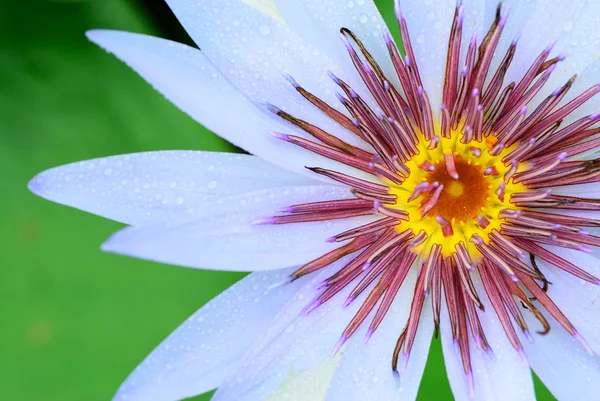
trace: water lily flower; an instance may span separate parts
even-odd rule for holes
[[[323,400],[415,400],[432,337],[440,337],[451,388],[457,400],[535,400],[531,369],[559,400],[597,400],[600,388],[600,252],[600,144],[599,2],[579,0],[498,1],[468,0],[396,0],[395,10],[404,51],[400,51],[372,0],[218,0],[206,1],[166,0],[201,50],[144,35],[111,31],[89,31],[89,39],[120,58],[190,117],[255,156],[189,151],[167,151],[118,156],[72,164],[45,171],[31,181],[29,188],[39,196],[128,224],[102,246],[107,251],[186,267],[253,272],[191,316],[134,371],[117,393],[115,400],[165,401],[186,398],[217,388],[214,401],[250,401],[282,399]]]

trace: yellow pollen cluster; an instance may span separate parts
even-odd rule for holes
[[[492,135],[482,142],[472,141],[466,144],[460,141],[461,134],[453,133],[450,138],[441,138],[436,145],[421,136],[418,145],[418,154],[404,164],[410,169],[410,174],[401,185],[386,183],[391,189],[391,193],[397,196],[397,203],[390,207],[407,212],[410,220],[396,226],[399,233],[409,229],[416,235],[424,231],[428,239],[412,248],[426,257],[433,245],[438,244],[442,246],[442,255],[447,258],[456,252],[456,245],[462,242],[475,262],[482,256],[470,240],[475,235],[488,242],[490,234],[494,229],[500,231],[502,222],[501,210],[518,208],[510,202],[512,194],[525,191],[526,187],[522,184],[514,183],[512,179],[507,179],[511,166],[501,160],[515,149],[510,148],[504,149],[496,155],[491,154],[495,144],[495,139]],[[521,163],[519,171],[528,168]],[[438,199],[433,199],[438,189]],[[423,191],[428,182],[429,187]]]

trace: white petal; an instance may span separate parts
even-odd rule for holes
[[[600,183],[589,183],[585,184],[573,185],[557,187],[552,187],[552,193],[556,195],[561,195],[579,197],[589,198],[596,199],[600,198]]]
[[[298,185],[314,185],[316,181],[286,171],[253,156],[224,153],[193,151],[160,151],[117,156],[74,163],[51,169],[39,174],[30,182],[29,187],[34,193],[49,200],[74,207],[131,225],[152,224],[183,216],[193,217],[188,210],[193,207],[200,213],[206,205],[221,197],[264,189]]]
[[[319,47],[321,43],[337,40],[341,50],[343,45],[338,35],[322,38],[321,42],[311,43],[305,41],[290,28],[249,6],[240,0],[220,0],[217,7],[210,3],[187,0],[168,0],[167,2],[181,23],[201,49],[230,82],[252,100],[269,102],[291,113],[297,117],[306,119],[340,138],[358,144],[363,142],[335,123],[302,97],[282,74],[290,74],[297,82],[329,103],[342,108],[334,93],[340,90],[326,73],[330,70],[338,74],[349,64],[346,57],[344,64],[339,64],[339,60],[331,58],[326,50]]]
[[[592,235],[596,236],[600,236],[600,228],[598,227],[588,227],[584,229],[589,232]],[[595,218],[600,219],[600,212],[596,211],[595,216]]]
[[[557,76],[553,77],[555,82],[559,85],[566,81],[571,75],[583,73],[590,64],[598,59],[598,55],[600,51],[600,34],[597,29],[599,21],[598,16],[600,12],[600,3],[596,1],[584,0],[564,2],[564,7],[568,7],[571,15],[563,13],[562,4],[557,4],[556,1],[549,1],[550,5],[560,10],[559,18],[555,24],[562,32],[559,40],[557,44],[557,50],[562,52],[567,55],[567,59],[564,61],[563,65],[559,66]],[[597,81],[592,84],[598,84],[599,82]]]
[[[478,38],[482,38],[487,32],[489,30],[491,21],[487,21],[486,6],[485,2],[478,0],[462,0],[464,16],[463,31],[463,41],[461,45],[461,52],[464,57],[466,54],[466,50],[471,39],[472,35],[477,35]]]
[[[576,71],[578,75],[569,93],[562,102],[562,105],[596,85],[600,84],[600,59],[596,59],[586,67]],[[600,96],[597,95],[589,100],[564,119],[563,125],[569,124],[583,117],[600,112]],[[597,157],[598,148],[593,151],[578,157],[578,159],[582,159],[582,156],[590,157],[590,154],[596,154]],[[595,52],[595,57],[597,57],[597,53],[600,53],[600,49]],[[565,62],[569,62],[569,58],[565,61]]]
[[[436,113],[440,110],[448,45],[448,40],[457,0],[448,0],[424,2],[420,0],[399,0],[400,8],[407,22],[413,49],[425,90],[429,96],[433,109]]]
[[[209,129],[236,145],[274,164],[306,174],[305,166],[318,166],[343,171],[350,171],[355,175],[362,176],[354,169],[349,170],[342,165],[271,137],[268,133],[272,131],[301,133],[275,119],[274,115],[258,108],[256,104],[239,92],[199,50],[180,44],[143,35],[112,31],[90,31],[87,36],[95,43],[114,54],[142,76],[156,89],[181,109]],[[248,76],[249,82],[254,79]]]
[[[282,309],[280,313],[273,321],[273,325],[265,330],[262,336],[250,349],[240,364],[220,387],[212,401],[263,401],[278,388],[292,370],[299,371],[310,369],[323,362],[331,359],[331,353],[342,332],[358,308],[364,296],[347,307],[342,306],[352,288],[347,288],[306,316],[300,313],[310,303],[320,291],[316,290],[316,286],[355,256],[351,255],[329,267],[317,276]]]
[[[440,107],[442,103],[442,93],[445,76],[446,60],[448,52],[448,42],[457,2],[453,0],[446,0],[434,2],[424,2],[420,0],[399,0],[400,8],[407,22],[409,32],[417,63],[423,82],[424,87],[430,100],[434,114],[439,115]],[[484,2],[476,0],[464,0],[463,5],[463,31],[461,51],[461,59],[464,63],[467,48],[473,33],[481,38],[490,25],[484,25]]]
[[[382,38],[382,33],[386,26],[377,8],[372,0],[355,1],[339,0],[323,0],[319,1],[309,0],[288,1],[284,0],[275,0],[277,6],[291,28],[308,42],[320,47],[336,60],[340,60],[339,64],[348,63],[350,67],[347,71],[353,69],[346,50],[339,38],[341,27],[348,28],[362,41],[391,81],[398,85],[399,81],[392,65],[386,45]]]
[[[536,99],[540,100],[559,86],[563,85],[573,74],[580,73],[596,58],[600,48],[600,35],[595,28],[598,23],[597,16],[600,9],[600,5],[597,1],[583,0],[539,0],[535,2],[524,2],[517,0],[505,2],[512,8],[516,8],[518,12],[510,12],[509,24],[512,18],[517,19],[516,26],[522,26],[520,33],[519,43],[515,57],[506,77],[506,83],[519,79],[531,65],[534,59],[549,45],[556,41],[552,55],[568,55],[567,59],[559,64],[546,86]],[[495,8],[497,2],[490,0],[486,2],[489,9]],[[524,22],[522,16],[527,18]]]
[[[433,322],[430,303],[426,302],[419,326],[416,341],[406,370],[397,379],[391,367],[392,356],[397,340],[405,325],[409,315],[412,299],[414,295],[417,270],[413,269],[408,275],[391,308],[381,325],[367,344],[363,343],[368,322],[361,328],[349,342],[345,349],[327,394],[326,401],[361,401],[366,400],[407,401],[416,399],[417,394],[426,362],[433,331]]]
[[[154,401],[177,400],[194,396],[205,392],[217,387],[245,353],[254,340],[260,336],[265,326],[269,325],[272,319],[283,305],[291,299],[307,282],[303,279],[275,288],[269,288],[287,278],[293,270],[288,269],[272,272],[261,272],[251,274],[212,300],[194,314],[165,340],[141,363],[120,388],[114,401]]]
[[[562,209],[553,208],[549,209],[540,209],[541,212],[551,213],[555,214],[571,216],[586,218],[600,220],[600,211],[588,210],[580,210]],[[590,228],[586,228],[587,231],[590,231]]]
[[[504,8],[508,8],[508,17],[501,37],[497,48],[497,52],[490,66],[490,71],[496,71],[500,64],[509,47],[514,40],[520,37],[525,26],[528,22],[532,15],[536,10],[538,0],[521,1],[519,0],[506,0],[502,2]],[[512,66],[508,71],[504,83],[505,85],[522,77],[528,67],[527,62],[531,63],[537,54],[529,54],[521,49],[521,40],[519,40],[519,44],[513,63],[516,65],[519,60],[518,66]],[[488,31],[496,16],[497,9],[499,2],[492,0],[485,0],[485,34]],[[483,35],[478,35],[478,43],[482,43]],[[538,54],[542,49],[550,43],[545,43],[543,47],[539,49]],[[491,79],[490,75],[487,80]]]
[[[548,294],[551,298],[586,340],[590,346],[595,352],[600,353],[600,307],[600,286],[581,280],[541,260],[538,260],[539,265],[548,280],[552,283],[549,287]],[[555,247],[545,247],[550,251],[567,260],[595,276],[600,278],[600,259],[582,252]]]
[[[591,356],[584,351],[580,344],[551,317],[547,316],[552,328],[547,335],[534,335],[534,343],[524,342],[524,346],[532,368],[540,379],[559,401],[596,401],[600,392],[600,358],[596,356]],[[525,314],[526,319],[531,327],[539,326],[532,314]]]
[[[257,225],[250,224],[258,219],[275,215],[283,207],[310,202],[351,198],[351,194],[347,189],[340,187],[314,186],[304,186],[254,192],[219,200],[203,209],[203,217],[189,221],[176,221],[149,227],[129,227],[117,233],[104,244],[103,249],[107,251],[181,266],[223,270],[250,271],[277,269],[306,263],[341,245],[326,242],[326,239],[341,232],[374,220],[374,216],[318,222],[275,225],[271,224]]]
[[[486,295],[479,278],[473,277],[481,300],[485,307],[486,312],[479,314],[484,333],[494,353],[493,357],[480,350],[471,342],[471,356],[474,385],[474,398],[470,396],[466,378],[460,354],[455,351],[445,300],[443,302],[441,321],[441,333],[444,357],[448,376],[454,396],[457,401],[468,401],[474,399],[478,401],[535,401],[535,397],[530,370],[511,345]]]

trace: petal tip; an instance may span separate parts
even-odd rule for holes
[[[101,244],[100,248],[103,252],[117,254],[122,254],[122,248],[121,243],[122,242],[117,239],[120,237],[119,233],[121,232],[117,232],[113,234],[105,241],[105,242]]]
[[[93,29],[85,32],[85,35],[88,40],[93,43],[99,46],[104,47],[101,43],[102,43],[106,36],[114,31],[107,30],[101,29]]]
[[[33,177],[27,184],[27,187],[29,191],[38,196],[43,196],[42,194],[44,191],[44,173],[42,172]]]
[[[95,42],[100,41],[107,36],[122,34],[127,33],[129,32],[107,29],[90,29],[92,30],[87,30],[85,33],[86,36],[90,41]]]
[[[40,197],[51,201],[55,201],[54,196],[51,195],[57,190],[60,189],[60,185],[56,182],[56,177],[52,174],[53,168],[39,173],[32,178],[27,184],[28,190],[35,195]]]

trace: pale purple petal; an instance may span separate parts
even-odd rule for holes
[[[313,185],[317,182],[309,178],[288,172],[253,156],[224,153],[193,151],[161,151],[109,157],[70,164],[48,170],[36,176],[29,184],[30,190],[43,198],[93,213],[131,225],[148,225],[184,217],[190,219],[202,212],[206,205],[213,203],[219,198],[265,189],[289,186]]]
[[[442,93],[448,45],[448,39],[455,11],[456,0],[448,0],[424,2],[420,0],[399,0],[397,2],[408,26],[411,42],[422,79],[424,88],[428,95],[435,113],[439,113],[442,100]]]
[[[343,108],[334,94],[339,90],[336,85],[328,76],[327,72],[332,71],[339,74],[343,71],[352,71],[349,59],[331,58],[328,50],[320,47],[323,43],[338,42],[339,49],[345,48],[338,34],[323,37],[320,42],[313,43],[303,40],[289,25],[285,25],[240,0],[219,0],[217,7],[209,2],[201,2],[189,0],[167,0],[168,4],[192,38],[207,56],[231,83],[252,100],[271,103],[284,110],[292,112],[295,117],[306,119],[342,139],[364,147],[364,143],[329,118],[299,95],[284,75],[290,75],[301,85],[331,104]]]
[[[327,394],[325,401],[361,401],[365,400],[408,401],[416,399],[424,368],[426,363],[433,332],[433,323],[430,302],[426,302],[419,326],[416,342],[412,350],[409,362],[405,371],[398,376],[394,372],[391,365],[393,352],[398,338],[404,327],[409,316],[412,299],[414,295],[417,272],[416,268],[409,273],[392,306],[381,325],[366,345],[364,341],[368,324],[361,328],[349,342],[343,353]]]
[[[444,299],[442,307],[441,332],[443,350],[447,373],[454,396],[456,401],[535,401],[535,395],[529,366],[521,358],[511,345],[486,295],[479,278],[474,279],[478,292],[487,312],[479,314],[484,333],[493,351],[493,356],[479,349],[470,340],[474,396],[471,395],[460,355],[457,351],[452,338],[449,320]]]
[[[529,21],[537,10],[539,0],[522,1],[520,0],[506,0],[502,2],[504,8],[508,8],[508,17],[502,35],[499,40],[497,54],[493,59],[490,67],[494,72],[499,67],[510,45],[516,40],[518,44],[517,51],[512,62],[516,65],[508,69],[507,76],[504,81],[505,85],[515,80],[519,80],[538,54],[527,53],[522,49],[529,44],[523,43],[520,39],[525,26]],[[499,2],[492,0],[485,0],[484,23],[485,31],[476,38],[480,44],[484,36],[496,17],[497,9]],[[545,44],[537,51],[540,52],[549,44],[552,39],[548,36]],[[487,80],[491,79],[491,75]]]
[[[563,104],[591,88],[600,85],[600,61],[596,58],[583,68],[575,71],[578,75],[569,93],[562,102]],[[591,99],[565,118],[564,125],[569,124],[583,117],[594,114],[600,111],[600,95],[597,95]],[[595,150],[576,157],[577,159],[591,158],[595,154],[597,158],[597,149],[593,149]],[[571,61],[571,58],[581,54],[583,55],[590,56],[589,50],[582,52],[577,52],[568,58],[565,62]],[[595,51],[596,55],[600,50],[600,45],[599,49]],[[594,28],[594,33],[597,33]]]
[[[165,340],[141,363],[120,388],[115,397],[114,401],[154,401],[177,400],[194,396],[215,389],[236,365],[250,346],[262,333],[282,306],[292,298],[307,282],[303,279],[281,286],[276,285],[287,278],[293,269],[287,269],[279,271],[252,273],[212,300],[194,314]]]
[[[318,166],[339,171],[346,171],[354,175],[370,177],[366,174],[272,137],[269,132],[274,131],[304,135],[289,124],[284,124],[270,112],[265,110],[242,94],[206,57],[204,53],[196,49],[177,43],[144,35],[113,31],[90,31],[87,36],[95,43],[114,54],[142,76],[157,90],[182,110],[209,129],[236,145],[276,165],[312,176],[313,174],[306,171],[305,166]]]
[[[107,251],[165,263],[189,267],[224,270],[251,271],[276,269],[306,263],[340,246],[340,243],[328,243],[327,239],[341,232],[373,220],[375,216],[295,224],[251,224],[261,219],[277,214],[277,210],[288,206],[310,202],[349,198],[352,196],[347,188],[339,187],[316,186],[302,186],[283,189],[266,190],[220,199],[202,210],[203,217],[193,220],[175,221],[150,227],[129,227],[117,233],[104,244],[103,249]]]
[[[600,211],[590,210],[563,209],[547,209],[541,210],[546,212],[565,215],[593,219],[600,221]],[[590,232],[594,229],[586,226],[585,230]],[[574,193],[569,196],[576,196]]]
[[[600,36],[595,28],[598,22],[596,17],[600,11],[600,3],[592,0],[534,0],[526,2],[519,0],[510,0],[502,2],[511,9],[508,24],[515,24],[520,28],[513,33],[519,36],[517,52],[511,67],[508,72],[505,82],[518,81],[523,75],[536,57],[548,46],[556,42],[550,57],[561,55],[568,56],[555,71],[544,89],[536,99],[541,100],[559,86],[563,85],[573,74],[581,73],[596,58],[600,48]],[[498,2],[493,0],[489,0],[485,3],[488,10],[487,23],[491,22],[491,18]],[[515,37],[507,37],[509,41]]]
[[[310,285],[305,286],[281,311],[271,326],[267,327],[260,339],[254,344],[238,366],[220,386],[212,401],[263,401],[280,386],[293,369],[297,371],[305,371],[330,358],[334,347],[345,327],[364,298],[363,296],[344,309],[343,304],[351,289],[344,289],[334,297],[307,315],[301,313],[313,301],[319,292],[316,288],[323,280],[347,263],[355,255],[351,255],[335,263],[313,278]]]
[[[555,267],[538,258],[537,263],[540,268],[550,283],[548,290],[548,294],[588,343],[591,349],[600,354],[600,317],[600,286],[582,280]],[[600,258],[578,251],[555,247],[545,247],[552,252],[567,260],[600,279]]]
[[[586,184],[572,185],[566,186],[552,187],[552,193],[556,195],[563,195],[567,196],[589,198],[596,199],[600,198],[600,183],[588,183]]]
[[[367,48],[393,83],[400,84],[393,67],[382,33],[386,29],[386,25],[377,8],[372,0],[357,1],[337,0],[301,0],[297,1],[275,0],[276,5],[290,27],[307,42],[322,48],[344,68],[346,63],[351,69],[346,68],[346,73],[353,68],[345,48],[340,39],[340,28],[347,28],[357,35]],[[343,72],[341,78],[350,79]]]
[[[551,316],[547,316],[552,328],[547,335],[534,335],[534,344],[524,341],[524,346],[532,368],[540,379],[559,401],[596,401],[600,392],[600,358],[596,356],[590,356],[573,337],[562,328]],[[531,327],[539,327],[539,324],[531,314],[526,314],[525,318]]]

